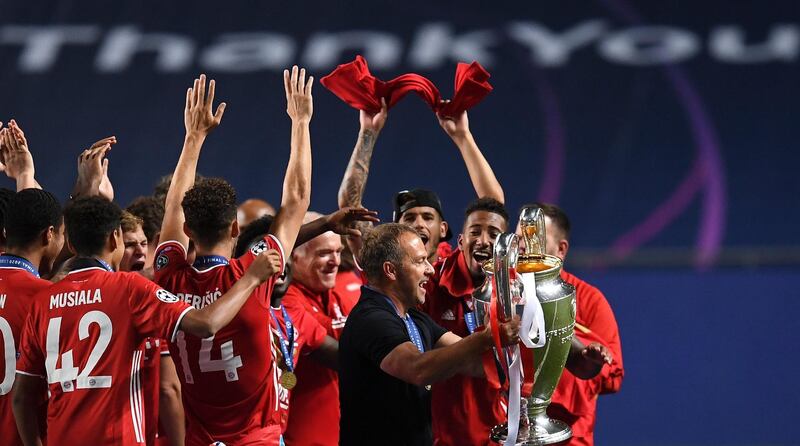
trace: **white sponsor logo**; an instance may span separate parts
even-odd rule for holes
[[[448,309],[442,314],[441,319],[444,320],[455,321],[455,316],[452,310]]]

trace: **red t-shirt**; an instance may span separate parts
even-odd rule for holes
[[[507,415],[498,390],[491,388],[487,379],[460,375],[456,375],[446,380],[432,385],[431,403],[434,444],[451,446],[474,445],[490,445],[489,434],[492,427],[506,421]],[[434,266],[435,274],[426,284],[426,299],[421,308],[438,324],[457,335],[464,337],[470,335],[464,316],[466,311],[472,311],[472,293],[474,286],[468,267],[460,249],[456,249],[448,257],[440,259]]]
[[[567,445],[576,446],[591,446],[593,442],[593,433],[596,417],[597,395],[604,393],[613,393],[619,391],[624,373],[621,346],[618,327],[614,315],[608,302],[602,293],[595,287],[562,270],[562,279],[576,287],[576,322],[575,335],[585,343],[598,342],[609,348],[613,355],[612,365],[604,365],[600,373],[594,378],[587,380],[578,379],[565,369],[553,395],[551,404],[548,409],[548,415],[569,423],[573,431],[573,436]]]
[[[3,353],[0,357],[0,411],[0,444],[11,446],[21,446],[22,442],[18,435],[13,413],[10,393],[15,377],[17,354],[19,350],[20,340],[25,321],[32,308],[34,295],[51,284],[50,282],[39,278],[30,272],[22,268],[10,267],[2,267],[0,271],[0,337],[2,341]],[[43,401],[41,414],[42,428],[46,414],[46,395],[43,395]]]
[[[287,444],[331,446],[338,445],[340,415],[338,377],[337,373],[314,361],[305,361],[297,367],[298,386],[293,390],[291,398],[291,410],[288,426],[284,435]],[[329,335],[338,340],[344,327],[348,315],[354,306],[347,302],[334,290],[329,290],[323,293],[316,293],[297,282],[292,282],[283,299],[284,303],[300,306],[324,327]]]
[[[277,393],[272,380],[274,364],[272,360],[269,304],[276,275],[257,288],[231,322],[213,337],[202,339],[179,331],[175,341],[170,343],[170,350],[182,388],[182,394],[187,422],[186,445],[206,446],[215,441],[221,441],[227,444],[278,444],[280,432],[277,426],[269,426],[273,411],[277,410]],[[281,255],[281,262],[285,264],[285,257],[279,241],[270,234],[239,258],[199,271],[187,262],[185,249],[179,242],[169,241],[162,244],[156,250],[155,281],[178,296],[183,301],[199,308],[209,305],[230,289],[259,254],[268,249],[276,249]]]
[[[139,348],[145,337],[173,338],[182,318],[191,308],[172,294],[137,274],[124,272],[114,273],[98,267],[87,267],[70,272],[65,278],[36,295],[33,308],[24,328],[17,365],[18,373],[47,378],[50,393],[47,426],[48,438],[57,440],[58,444],[92,444],[136,445],[145,443],[144,401],[141,377],[143,351]]]
[[[352,308],[357,304],[361,294],[361,286],[364,285],[363,272],[356,268],[349,271],[339,271],[337,275],[335,284],[333,290],[340,298],[344,306]]]
[[[292,302],[284,302],[284,306],[292,322],[294,331],[294,340],[292,354],[296,373],[301,355],[307,355],[321,346],[327,334],[325,329],[314,319],[307,314],[304,308]],[[280,366],[274,368],[274,386],[278,392],[278,398],[279,410],[274,413],[273,422],[279,424],[282,432],[287,429],[290,410],[294,408],[290,404],[290,398],[294,391],[286,389],[280,384],[280,379],[284,371],[285,366],[278,333],[278,329],[282,330],[284,338],[287,334],[284,316],[280,308],[273,308],[275,318],[271,319],[273,339],[274,362]],[[297,389],[304,384],[298,374]]]

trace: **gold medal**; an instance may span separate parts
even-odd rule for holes
[[[280,378],[280,383],[285,389],[290,390],[296,386],[297,382],[297,377],[293,372],[289,371],[284,371]]]

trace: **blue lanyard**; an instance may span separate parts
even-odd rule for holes
[[[106,262],[101,259],[92,257],[76,257],[69,261],[68,267],[70,271],[73,271],[86,268],[99,267],[109,272],[114,272],[114,269]]]
[[[294,328],[290,317],[284,306],[281,304],[281,308],[283,315],[286,328],[286,333],[285,335],[279,323],[273,308],[269,308],[273,318],[276,322],[277,330],[281,349],[283,354],[286,367],[289,372],[293,372],[293,356],[290,351],[293,350],[294,336]]]
[[[467,329],[469,332],[469,334],[475,333],[478,328],[478,322],[475,316],[475,311],[469,311],[469,307],[467,305],[467,301],[463,302],[464,306],[464,320],[467,324]]]
[[[399,316],[405,324],[408,333],[411,340],[422,354],[425,350],[419,330],[408,311],[405,318]],[[398,310],[394,303],[389,297],[383,296],[392,306],[395,310],[396,315],[398,312]]]
[[[31,262],[24,258],[17,256],[9,254],[5,254],[0,256],[0,267],[22,269],[34,275],[38,278],[40,278],[40,274],[36,269]]]
[[[221,265],[229,265],[229,260],[223,256],[215,255],[209,255],[207,256],[198,256],[193,264],[196,269],[205,269],[210,268],[214,266]]]

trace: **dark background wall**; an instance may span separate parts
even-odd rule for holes
[[[257,196],[277,204],[288,153],[289,120],[285,113],[280,71],[295,62],[306,66],[318,78],[360,53],[366,56],[375,75],[387,79],[411,70],[432,78],[445,95],[451,94],[455,62],[478,60],[491,72],[495,91],[469,113],[473,133],[503,185],[510,209],[537,198],[559,203],[572,216],[574,228],[569,264],[605,291],[619,318],[628,376],[619,395],[601,397],[598,430],[600,444],[796,444],[792,420],[800,398],[789,373],[798,365],[791,315],[800,310],[797,292],[800,258],[798,155],[800,15],[795,2],[641,2],[607,1],[515,2],[209,2],[0,1],[0,122],[15,117],[27,133],[41,184],[65,197],[74,181],[76,155],[95,140],[113,133],[119,141],[111,156],[111,177],[121,204],[150,191],[157,178],[172,170],[182,144],[184,91],[200,71],[218,79],[218,97],[229,104],[223,123],[206,142],[199,172],[231,180],[242,199]],[[391,193],[411,187],[433,188],[441,195],[448,220],[459,229],[462,210],[474,194],[461,159],[425,104],[411,96],[392,110],[375,152],[365,203],[389,220]],[[357,114],[317,83],[312,134],[314,165],[312,209],[330,212],[358,129]]]

